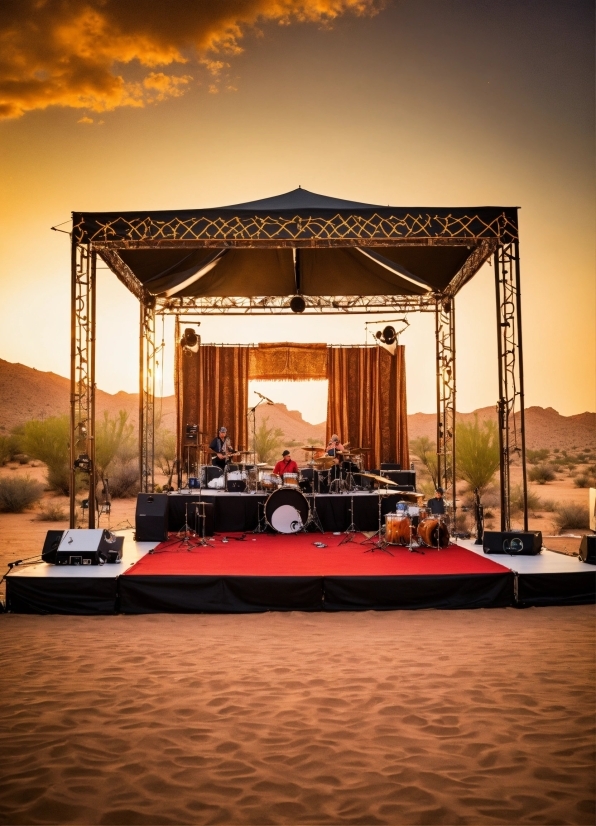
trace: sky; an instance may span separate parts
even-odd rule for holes
[[[583,0],[216,0],[211,2],[120,0],[10,0],[0,5],[0,358],[68,376],[70,336],[70,253],[67,233],[71,211],[166,209],[218,206],[270,196],[302,186],[314,192],[364,202],[402,206],[519,206],[526,405],[552,406],[567,416],[596,408],[596,280],[594,276],[594,7]],[[493,268],[486,265],[456,298],[458,409],[464,411],[495,404],[498,396]],[[138,384],[138,304],[111,272],[98,272],[97,384],[102,390],[136,392]],[[367,342],[366,316],[255,319],[204,317],[199,330],[204,342],[317,341],[346,344]],[[435,411],[433,316],[411,314],[405,334],[409,412]],[[317,422],[325,418],[326,388],[317,385],[258,384],[257,389]],[[173,334],[169,322],[164,328],[163,393],[172,393]]]

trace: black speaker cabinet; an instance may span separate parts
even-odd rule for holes
[[[383,471],[388,470],[396,471],[401,470],[401,464],[387,463],[381,463],[380,469]]]
[[[488,554],[492,553],[497,554],[520,555],[536,555],[541,552],[542,544],[542,533],[539,531],[507,531],[503,532],[497,531],[485,531],[483,535],[483,551]]]
[[[55,565],[98,565],[110,561],[116,562],[121,558],[123,541],[123,537],[116,537],[107,530],[99,529],[70,529],[64,532],[56,552]]]
[[[580,561],[595,565],[596,565],[596,535],[585,535],[581,541],[579,555]]]
[[[158,494],[138,493],[135,520],[135,527],[136,541],[159,542],[168,540],[168,494]]]
[[[416,476],[415,471],[397,470],[385,470],[381,469],[381,475],[386,477],[400,486],[400,489],[415,489],[416,481]]]
[[[63,537],[64,531],[60,530],[48,530],[45,538],[41,556],[43,561],[47,563],[54,564],[56,563],[57,552],[61,541]]]

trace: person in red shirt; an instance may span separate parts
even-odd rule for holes
[[[283,475],[289,473],[294,473],[298,474],[298,467],[296,462],[291,459],[290,451],[286,449],[283,451],[282,458],[275,466],[274,470],[274,474],[280,476],[283,480]]]

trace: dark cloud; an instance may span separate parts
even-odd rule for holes
[[[211,91],[217,91],[219,81],[233,55],[242,51],[242,37],[247,30],[269,22],[285,25],[297,22],[329,23],[343,14],[371,15],[378,11],[386,0],[194,0],[88,0],[5,0],[0,5],[0,117],[16,118],[31,110],[61,105],[99,113],[124,106],[140,107],[182,95],[203,72],[208,77]]]

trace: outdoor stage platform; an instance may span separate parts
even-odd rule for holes
[[[98,566],[57,566],[44,563],[13,568],[7,577],[7,610],[16,613],[101,614],[128,613],[236,613],[301,610],[306,611],[379,610],[430,608],[487,608],[587,604],[596,601],[596,569],[572,557],[546,550],[536,556],[485,555],[480,547],[465,539],[442,550],[422,548],[424,553],[410,552],[407,547],[387,546],[391,554],[360,544],[365,536],[356,533],[352,542],[340,544],[345,535],[329,533],[279,534],[216,535],[207,546],[187,546],[172,538],[166,543],[135,543],[131,532],[125,531],[123,562]]]

